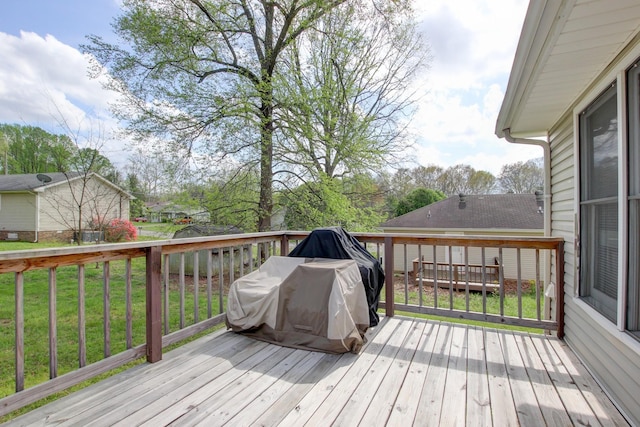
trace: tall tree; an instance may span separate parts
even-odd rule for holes
[[[108,158],[101,154],[98,149],[90,147],[83,147],[85,148],[80,148],[75,152],[70,161],[71,166],[75,171],[83,173],[90,172],[94,172],[102,176],[118,186],[122,181],[120,174]]]
[[[475,171],[470,165],[457,164],[449,167],[442,173],[438,179],[438,189],[447,195],[452,195],[460,193],[470,194],[470,190],[469,181]]]
[[[412,174],[414,178],[415,185],[418,187],[429,188],[438,188],[438,179],[444,171],[442,167],[432,164],[425,166],[419,166],[413,169]]]
[[[259,176],[249,169],[239,168],[227,168],[215,177],[210,178],[204,193],[203,204],[210,214],[211,222],[218,225],[232,225],[244,231],[255,231],[258,214],[256,207],[260,192],[259,187]]]
[[[133,217],[145,216],[147,214],[144,202],[145,202],[146,196],[142,191],[140,185],[137,175],[132,173],[128,173],[125,180],[126,190],[136,198],[130,201],[130,216]]]
[[[107,67],[114,78],[109,86],[123,95],[123,103],[117,112],[130,123],[131,129],[142,134],[171,135],[176,144],[185,144],[192,150],[195,142],[213,144],[212,150],[257,162],[260,172],[260,194],[258,206],[258,230],[268,230],[273,206],[272,180],[273,176],[275,116],[274,79],[285,53],[293,43],[322,17],[345,0],[282,0],[276,1],[248,0],[209,1],[199,0],[124,0],[123,13],[114,23],[114,29],[131,48],[106,42],[99,37],[91,36],[89,45],[84,47],[103,65]]]
[[[336,178],[326,178],[319,182],[306,183],[293,190],[281,194],[285,211],[285,223],[289,229],[304,230],[310,230],[314,228],[338,225],[342,226],[352,231],[371,231],[376,229],[385,218],[377,207],[358,204],[358,200],[349,198],[346,193],[350,192],[344,187],[349,187],[355,183]]]
[[[180,155],[185,153],[169,153],[157,147],[142,147],[138,146],[129,156],[127,165],[125,168],[128,174],[132,174],[137,177],[139,184],[140,190],[145,196],[145,201],[155,202],[159,201],[163,194],[170,193],[180,192],[182,184],[187,180],[187,173],[188,165],[180,160]]]
[[[0,131],[0,155],[2,160],[1,164],[3,172],[6,176],[8,173],[8,156],[10,147],[9,142],[9,137],[4,134],[4,133]]]
[[[67,135],[54,135],[38,127],[4,124],[0,126],[0,131],[4,136],[8,145],[6,153],[6,171],[10,174],[43,173],[69,170],[72,157],[76,151],[76,147]]]
[[[521,161],[504,165],[498,177],[498,183],[503,192],[522,193],[532,193],[543,188],[544,184],[544,170],[537,159],[533,159],[526,162]]]
[[[70,198],[57,198],[53,192],[48,198],[52,209],[58,212],[57,220],[60,224],[68,227],[78,236],[76,240],[78,244],[82,243],[82,231],[88,228],[92,230],[103,230],[111,220],[116,219],[122,214],[121,203],[122,194],[118,191],[114,191],[110,185],[104,185],[96,175],[104,174],[120,184],[120,174],[100,151],[104,146],[107,136],[102,126],[72,127],[71,121],[58,109],[58,123],[72,151],[71,155],[66,166],[60,170],[67,176],[66,188]],[[64,212],[71,213],[65,218]]]
[[[301,175],[317,181],[322,175],[330,179],[368,171],[379,171],[384,165],[396,163],[399,155],[409,146],[404,130],[411,116],[413,99],[409,89],[412,79],[425,63],[426,53],[412,21],[411,9],[399,2],[381,11],[369,0],[352,0],[327,12],[305,36],[297,39],[289,53],[287,67],[279,77],[284,79],[278,83],[276,92],[284,107],[280,112],[284,137],[277,155]]]
[[[469,179],[469,186],[470,194],[489,194],[493,192],[495,187],[496,179],[494,175],[487,171],[475,171]]]
[[[409,193],[406,197],[402,198],[398,203],[395,209],[395,216],[399,216],[446,198],[446,195],[440,191],[431,189],[421,188],[417,188]]]
[[[387,191],[387,196],[397,200],[404,196],[417,187],[414,178],[415,178],[413,169],[405,168],[400,168],[393,173],[394,174],[381,173],[380,178]]]
[[[495,178],[490,172],[484,171],[477,171],[472,167],[468,165],[458,164],[448,168],[438,177],[438,189],[448,195],[453,195],[461,193],[468,194],[487,194],[491,192],[494,186]]]

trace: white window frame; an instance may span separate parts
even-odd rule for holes
[[[629,289],[631,285],[630,281],[633,276],[630,269],[635,269],[636,281],[640,275],[640,262],[633,266],[629,266],[629,260],[634,256],[640,255],[640,242],[636,241],[633,250],[630,246],[631,243],[629,237],[631,228],[630,224],[631,220],[629,207],[632,199],[637,199],[640,192],[640,187],[638,191],[639,194],[631,195],[631,187],[629,184],[630,175],[627,171],[633,167],[640,168],[640,83],[637,83],[636,92],[638,95],[635,101],[638,106],[634,112],[636,115],[635,128],[635,132],[636,141],[631,141],[625,140],[624,163],[627,167],[622,171],[624,175],[625,192],[623,201],[626,209],[625,213],[624,234],[624,243],[627,250],[627,254],[625,258],[626,263],[623,270],[625,272],[624,281],[626,291],[622,302],[621,303],[625,313],[619,320],[624,329],[629,331],[634,337],[640,340],[640,301],[638,301],[638,295],[640,295],[640,282],[635,284],[635,289]],[[637,74],[636,82],[640,82],[640,57],[638,57],[634,63],[625,71],[623,79],[626,88],[629,84],[627,77],[628,73],[633,69]],[[625,129],[631,129],[631,123],[628,118],[632,112],[625,110],[624,121]],[[637,154],[636,159],[632,159],[629,155],[630,148],[632,143],[637,144]],[[635,329],[629,328],[629,321],[635,322]],[[627,108],[627,91],[625,91],[625,108]],[[637,219],[636,229],[640,229],[640,220]],[[634,161],[638,163],[634,165],[629,165]],[[633,304],[633,307],[628,307],[628,304]]]
[[[619,57],[617,61],[609,66],[607,70],[581,99],[573,107],[574,163],[574,207],[576,250],[574,260],[574,282],[573,295],[575,302],[592,316],[606,330],[615,330],[623,333],[618,337],[632,347],[640,349],[640,338],[637,334],[631,334],[627,329],[628,270],[629,244],[629,192],[627,167],[618,167],[618,235],[618,302],[617,318],[614,324],[585,302],[579,298],[579,270],[580,232],[581,228],[580,219],[580,182],[579,125],[579,114],[589,106],[614,80],[617,84],[618,120],[618,153],[619,165],[628,165],[628,146],[627,133],[629,112],[627,108],[627,83],[626,74],[628,69],[635,63],[640,61],[640,42],[623,55]],[[634,336],[633,340],[630,335]]]

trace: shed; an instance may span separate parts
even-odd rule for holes
[[[239,234],[244,233],[240,229],[234,226],[206,225],[195,224],[189,225],[179,230],[174,233],[173,239],[180,239],[222,235]],[[241,250],[234,248],[234,265],[247,264],[249,261],[249,247],[245,245]],[[198,270],[200,276],[206,276],[208,267],[208,250],[202,250],[198,252]],[[193,252],[184,253],[184,274],[192,276],[194,271],[194,261]],[[173,254],[169,256],[170,274],[180,274],[181,254]],[[219,249],[212,249],[212,273],[218,273],[220,264]],[[223,248],[223,261],[226,265],[229,262],[230,252],[229,248]]]

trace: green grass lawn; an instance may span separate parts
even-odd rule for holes
[[[76,246],[68,243],[54,242],[37,243],[14,241],[0,241],[0,251],[13,251],[24,250],[43,249],[50,248],[63,247]]]
[[[526,292],[522,294],[522,317],[527,318],[537,318],[535,292],[533,292]],[[518,301],[515,295],[508,294],[504,296],[503,305],[503,311],[505,316],[518,317]],[[486,313],[491,314],[500,314],[500,297],[498,293],[488,292],[486,300]],[[483,313],[483,296],[481,292],[469,292],[469,311],[474,312]],[[467,307],[466,292],[453,292],[453,309],[466,311]],[[447,309],[451,308],[449,291],[445,289],[439,289],[437,300],[437,308]],[[429,307],[435,307],[436,303],[433,292],[423,292],[421,305]],[[418,291],[412,290],[408,292],[408,303],[412,305],[420,305],[420,296]],[[405,296],[404,291],[396,291],[394,301],[398,304],[405,304]]]
[[[162,223],[140,222],[132,222],[136,227],[148,231],[166,233],[172,234],[181,229],[185,227],[185,225],[177,225],[170,223]]]

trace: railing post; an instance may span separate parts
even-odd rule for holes
[[[162,330],[161,307],[161,282],[162,284],[161,264],[162,248],[158,246],[147,248],[146,259],[146,353],[148,362],[153,363],[162,360]]]
[[[559,242],[556,247],[556,309],[557,331],[557,337],[561,339],[564,337],[564,240]]]
[[[286,256],[288,255],[289,243],[288,235],[284,234],[281,236],[280,243],[280,255],[282,256]]]
[[[393,281],[394,265],[394,256],[393,239],[389,236],[384,236],[384,259],[385,281],[385,304],[386,316],[393,317],[395,313],[394,306],[394,285]]]

